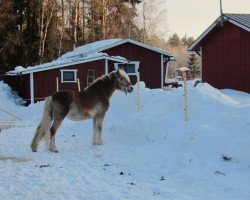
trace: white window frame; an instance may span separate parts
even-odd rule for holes
[[[126,73],[129,75],[137,75],[138,74],[139,66],[140,62],[138,61],[131,61],[127,63],[114,63],[114,68],[117,70],[119,68],[119,64],[134,64],[135,66],[135,73]]]
[[[60,70],[61,72],[61,83],[76,83],[77,81],[77,71],[79,70],[75,69],[66,69],[64,70]],[[64,77],[62,76],[64,76],[64,72],[74,72],[74,81],[64,81]]]

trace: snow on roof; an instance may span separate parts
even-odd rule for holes
[[[89,54],[93,52],[101,52],[97,50],[106,46],[112,45],[117,42],[122,41],[122,39],[108,39],[106,40],[97,41],[92,43],[91,43],[78,47],[74,50],[70,52],[63,54],[60,58],[64,59],[65,58],[75,57],[77,56]]]
[[[102,59],[107,59],[119,62],[127,62],[127,59],[124,58],[119,56],[109,56],[105,53],[101,53],[97,52],[85,55],[86,54],[78,54],[78,55],[73,51],[71,52],[69,52],[71,56],[65,56],[66,54],[51,62],[35,66],[31,66],[26,68],[24,68],[21,66],[15,67],[15,69],[6,73],[6,75],[13,75],[26,74],[52,69],[63,67],[71,65],[79,64]]]
[[[172,54],[170,52],[141,43],[134,40],[128,39],[106,39],[108,40],[104,40],[98,41],[81,46],[70,52],[67,52],[57,59],[51,62],[35,66],[31,66],[26,68],[24,68],[20,66],[17,67],[12,71],[7,72],[6,75],[17,75],[21,73],[24,74],[52,69],[62,67],[68,66],[69,64],[72,65],[81,63],[88,62],[100,59],[108,59],[120,62],[127,62],[127,59],[123,57],[117,56],[109,56],[108,54],[100,52],[102,51],[128,42],[151,50],[162,54],[169,57],[172,57]]]

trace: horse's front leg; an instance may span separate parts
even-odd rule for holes
[[[95,145],[101,145],[103,144],[102,139],[102,127],[103,121],[105,114],[106,113],[104,113],[96,115],[93,119],[93,137],[92,144]]]

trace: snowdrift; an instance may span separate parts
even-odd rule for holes
[[[249,188],[250,178],[250,95],[245,93],[231,90],[218,90],[205,83],[199,84],[196,88],[191,81],[188,85],[188,103],[189,121],[184,121],[183,105],[184,101],[182,87],[168,93],[159,89],[151,90],[145,87],[144,83],[140,83],[141,97],[141,109],[139,113],[136,106],[137,98],[136,92],[127,96],[120,92],[115,92],[111,100],[110,108],[104,121],[103,134],[104,145],[95,147],[91,146],[92,130],[92,121],[74,122],[65,119],[57,134],[57,145],[60,153],[56,154],[46,153],[42,144],[36,153],[32,153],[28,147],[41,116],[43,102],[25,107],[20,106],[21,99],[16,97],[7,85],[0,82],[0,107],[6,107],[24,120],[22,126],[2,131],[0,135],[0,199],[125,199],[176,199],[195,200],[205,199],[250,200],[250,194]]]

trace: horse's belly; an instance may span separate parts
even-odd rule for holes
[[[73,112],[69,112],[67,116],[66,117],[66,118],[76,121],[78,121],[92,118],[93,116],[92,117],[91,113],[87,113]]]

